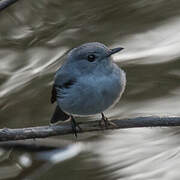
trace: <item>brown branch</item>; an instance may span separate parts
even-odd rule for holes
[[[12,129],[6,128],[0,129],[0,141],[21,140],[26,139],[39,138],[43,138],[52,136],[61,135],[71,134],[72,130],[70,122],[66,122],[68,123],[63,123],[59,125],[48,126],[30,127],[26,128]],[[113,120],[111,121],[117,125],[117,127],[110,127],[107,129],[119,129],[126,128],[147,127],[155,127],[180,126],[180,117],[165,117],[153,116],[150,116],[146,117],[141,117],[122,119],[117,120]],[[101,129],[103,128],[99,126],[99,121],[95,120],[97,121],[79,122],[80,127],[82,128],[82,132],[78,132],[81,133],[93,131],[108,130],[106,129]]]
[[[12,129],[6,128],[0,129],[0,141],[20,140],[27,139],[38,138],[42,138],[59,135],[63,135],[72,133],[72,130],[71,125],[68,121],[67,123],[63,123],[59,125],[48,126],[30,127],[26,128]],[[180,117],[163,117],[154,116],[150,116],[146,117],[139,117],[126,119],[114,120],[111,121],[117,125],[117,127],[110,127],[107,129],[119,129],[125,128],[146,127],[155,127],[159,126],[161,127],[166,126],[164,127],[171,126],[180,126]],[[108,130],[106,129],[101,129],[103,128],[99,126],[99,121],[95,120],[97,121],[79,122],[80,127],[82,128],[82,132],[78,132],[80,133],[92,131]]]
[[[17,1],[19,0],[0,0],[0,11],[1,11],[13,4]]]

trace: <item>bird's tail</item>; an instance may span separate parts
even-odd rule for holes
[[[59,106],[57,105],[54,113],[50,121],[50,123],[52,123],[53,124],[58,122],[59,121],[63,121],[67,120],[70,116],[61,110]]]

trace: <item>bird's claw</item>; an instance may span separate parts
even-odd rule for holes
[[[109,126],[111,126],[115,128],[119,127],[114,123],[108,120],[108,118],[104,116],[103,112],[102,114],[102,118],[99,123],[101,127],[108,129]]]

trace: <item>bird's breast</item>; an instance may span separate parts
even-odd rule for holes
[[[118,72],[107,75],[96,76],[92,74],[93,75],[83,76],[76,80],[78,81],[70,88],[66,89],[63,90],[64,96],[62,96],[58,100],[58,102],[61,108],[66,112],[71,114],[84,115],[90,115],[100,113],[104,111],[117,101],[124,89],[125,83],[124,79],[123,79],[122,75],[124,76],[123,72]]]

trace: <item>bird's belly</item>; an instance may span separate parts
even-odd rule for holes
[[[89,79],[78,82],[71,88],[66,91],[64,96],[61,97],[63,98],[58,99],[58,103],[63,111],[73,115],[91,115],[103,112],[104,111],[114,104],[119,98],[123,89],[121,82],[119,78],[115,79],[112,82],[112,79],[103,78],[99,79],[93,79],[87,78]]]

